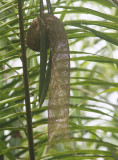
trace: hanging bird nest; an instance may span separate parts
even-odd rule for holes
[[[52,58],[51,71],[49,98],[48,111],[48,141],[50,142],[56,140],[64,139],[68,139],[69,137],[68,127],[69,107],[70,87],[70,59],[69,48],[68,39],[63,24],[58,18],[53,15],[44,15],[42,20],[41,23],[41,31],[43,32],[40,32],[40,18],[35,19],[29,28],[27,34],[27,43],[28,47],[35,51],[40,51],[40,33],[44,32],[45,33],[43,38],[45,38],[46,42],[44,41],[46,47],[50,46]]]

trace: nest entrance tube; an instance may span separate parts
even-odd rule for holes
[[[48,115],[48,138],[49,142],[57,140],[66,139],[70,138],[69,137],[68,128],[69,108],[70,90],[70,58],[68,41],[64,27],[62,23],[59,19],[54,16],[50,15],[47,15],[45,21],[46,25],[48,29],[48,37],[51,49],[52,49],[52,59],[51,76],[49,90],[49,96]]]

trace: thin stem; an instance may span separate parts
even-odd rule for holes
[[[46,0],[47,2],[47,4],[48,14],[52,14],[53,15],[52,5],[51,4],[50,0]]]
[[[27,62],[26,53],[25,41],[24,34],[24,25],[23,21],[22,6],[22,0],[18,0],[18,5],[19,19],[20,33],[21,47],[22,51],[22,55],[23,71],[24,84],[25,92],[25,101],[26,109],[27,125],[27,131],[29,147],[29,152],[30,160],[35,160],[34,145],[33,140],[33,136],[32,121],[32,117],[30,103],[29,85],[28,74]]]
[[[40,9],[40,16],[42,19],[42,17],[44,13],[43,0],[40,0],[40,5],[39,3]]]
[[[41,102],[42,104],[41,99],[42,93],[44,85],[45,79],[46,70],[47,60],[47,50],[46,39],[46,35],[45,28],[43,24],[44,17],[44,13],[43,0],[40,0],[40,17],[39,24],[40,28],[39,26],[40,30],[40,72],[39,87],[39,96],[40,108],[41,106]]]

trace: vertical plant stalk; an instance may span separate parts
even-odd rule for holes
[[[53,11],[50,0],[46,0],[47,2],[47,4],[48,14],[52,14],[53,16]]]
[[[4,155],[0,155],[0,160],[4,160]]]
[[[39,87],[39,96],[40,108],[41,106],[41,99],[42,91],[44,86],[45,78],[46,69],[47,59],[47,51],[46,38],[45,27],[43,21],[44,11],[43,4],[43,0],[40,0],[40,19],[38,21],[39,26],[40,30],[40,39],[39,37],[40,41],[39,45],[40,47],[40,72]]]
[[[29,87],[28,72],[27,64],[26,51],[25,43],[24,32],[23,16],[22,11],[22,0],[18,0],[18,7],[19,19],[20,33],[21,47],[22,51],[22,55],[23,71],[24,84],[25,92],[25,101],[26,109],[27,125],[27,130],[28,134],[27,132],[28,137],[29,151],[30,160],[35,160],[34,145],[33,140],[33,136],[32,121],[32,117],[30,103],[30,98]]]

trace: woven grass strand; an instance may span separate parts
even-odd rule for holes
[[[48,138],[49,142],[54,140],[67,139],[69,138],[68,127],[69,107],[70,87],[70,63],[69,46],[68,41],[64,27],[61,21],[56,17],[52,15],[47,15],[44,17],[44,21],[46,25],[46,30],[48,34],[49,45],[51,49],[52,55],[52,66],[51,71],[50,88],[49,97],[48,116]]]

